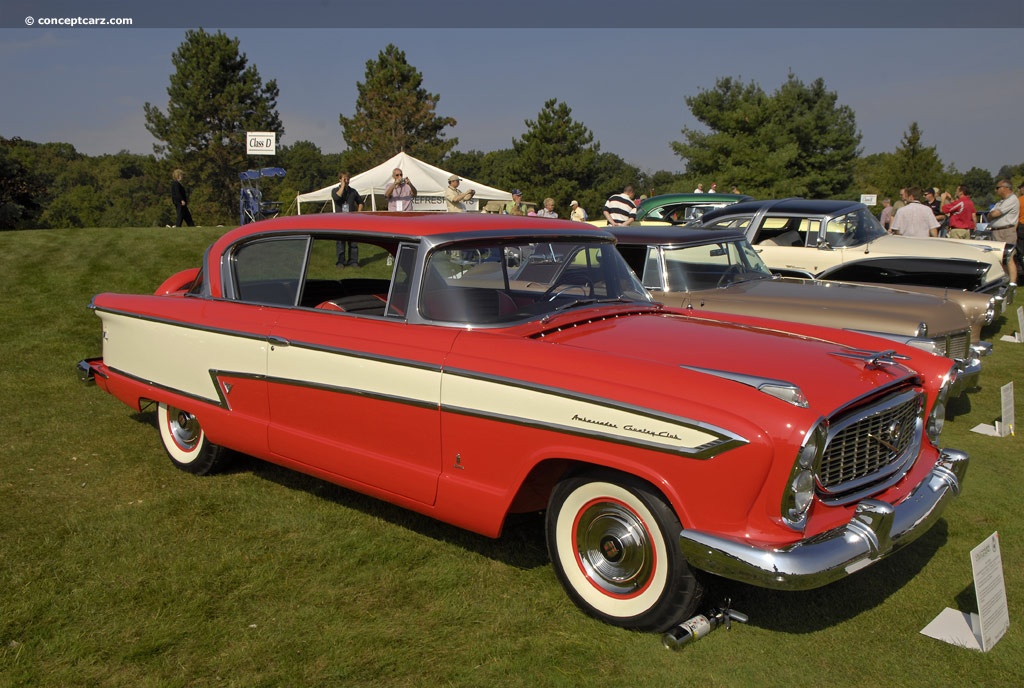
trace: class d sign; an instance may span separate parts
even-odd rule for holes
[[[246,132],[246,151],[248,155],[272,155],[276,154],[276,132]]]

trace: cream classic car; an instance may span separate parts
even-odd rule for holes
[[[1003,309],[1012,301],[1013,290],[1002,264],[1014,251],[1013,246],[1002,242],[902,237],[888,234],[866,206],[856,201],[792,199],[744,202],[707,212],[698,226],[702,229],[742,229],[772,271],[780,275],[888,285],[914,285],[973,291],[994,296]]]

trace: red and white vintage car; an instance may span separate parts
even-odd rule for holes
[[[162,442],[174,465],[197,475],[218,469],[230,449],[302,471],[494,538],[511,513],[545,510],[548,546],[556,574],[576,605],[597,618],[632,629],[665,630],[691,614],[700,596],[699,570],[771,588],[805,589],[830,583],[881,558],[925,533],[959,491],[968,461],[966,454],[936,447],[954,364],[948,359],[871,336],[808,325],[666,308],[653,302],[616,250],[611,234],[575,223],[508,216],[347,214],[278,218],[231,230],[209,247],[201,267],[172,276],[152,295],[98,294],[90,305],[102,321],[103,356],[79,363],[79,374],[135,409],[156,408]],[[348,241],[360,244],[360,267],[340,269],[334,264]]]

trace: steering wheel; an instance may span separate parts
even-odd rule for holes
[[[592,280],[588,276],[577,276],[581,283],[563,282],[557,282],[547,289],[544,293],[543,297],[549,301],[553,301],[559,296],[572,289],[581,289],[584,293],[581,295],[592,298],[595,294],[595,286]]]
[[[729,284],[734,277],[745,271],[744,267],[739,264],[733,264],[726,269],[720,277],[716,286],[720,288]]]

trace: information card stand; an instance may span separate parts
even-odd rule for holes
[[[1017,310],[1018,328],[1016,332],[1012,335],[1003,335],[1000,340],[1015,343],[1024,343],[1024,306],[1019,306]]]
[[[1014,395],[1014,385],[1012,381],[1001,387],[1001,418],[994,421],[993,425],[980,424],[972,428],[971,431],[981,434],[998,437],[1005,437],[1009,435],[1014,435],[1015,414]]]
[[[948,607],[920,632],[930,637],[965,648],[986,652],[992,649],[1009,628],[1009,619],[998,534],[994,533],[971,551],[972,566],[978,610],[978,614],[962,612]]]

